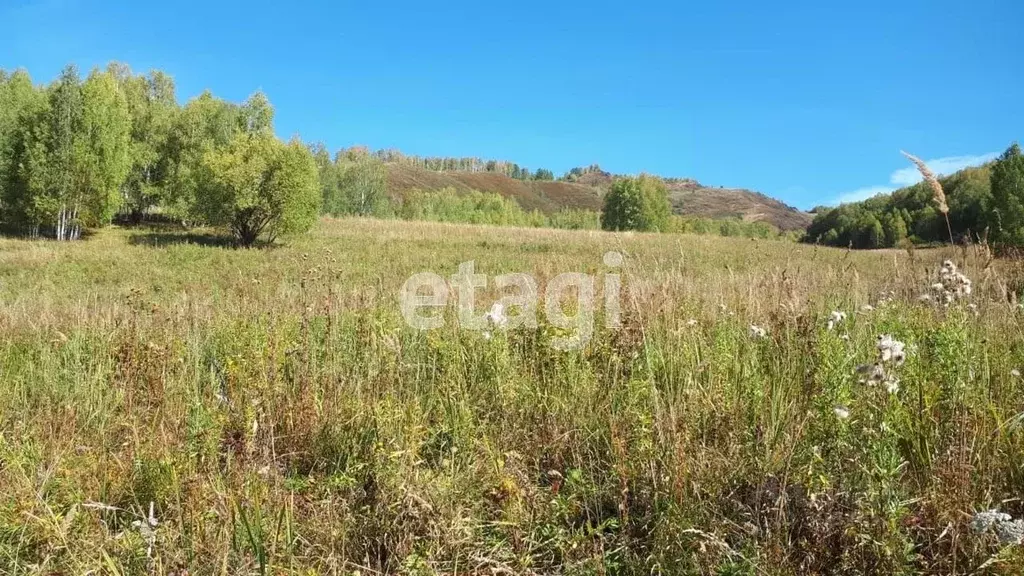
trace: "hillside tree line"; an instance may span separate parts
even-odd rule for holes
[[[834,208],[815,208],[816,215],[805,236],[806,241],[835,246],[851,246],[855,248],[879,248],[900,246],[907,242],[918,243],[949,242],[951,233],[955,242],[985,238],[1001,243],[1016,245],[1024,244],[1024,158],[1018,145],[1013,143],[996,161],[983,166],[965,169],[940,179],[949,209],[949,226],[935,201],[933,192],[926,182],[920,183],[858,202],[843,204]]]

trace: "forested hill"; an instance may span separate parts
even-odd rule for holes
[[[475,191],[496,193],[513,200],[526,211],[536,210],[548,214],[567,209],[599,211],[602,205],[601,192],[591,187],[572,182],[549,180],[523,179],[514,178],[498,172],[476,171],[436,171],[417,166],[392,162],[385,163],[388,191],[391,196],[401,198],[414,190],[427,192],[448,189],[463,193]]]
[[[932,189],[924,182],[865,200],[841,205],[835,208],[816,208],[814,220],[808,228],[805,239],[809,242],[858,248],[898,247],[906,238],[915,243],[949,242],[950,229],[955,238],[969,234],[973,237],[988,228],[994,229],[994,208],[991,182],[994,163],[978,167],[968,168],[939,179],[949,208],[949,228],[935,200]]]
[[[595,166],[574,169],[555,181],[545,169],[534,173],[522,170],[514,164],[451,159],[447,161],[423,159],[411,161],[404,158],[398,159],[391,152],[374,154],[386,165],[389,193],[398,198],[413,190],[428,191],[452,189],[462,192],[475,191],[496,193],[514,200],[525,210],[538,210],[548,214],[566,209],[600,210],[604,193],[610,188],[615,176]],[[758,192],[742,189],[731,189],[705,186],[692,179],[669,178],[665,180],[674,214],[713,219],[736,219],[748,222],[764,222],[784,231],[803,230],[810,224],[812,216]]]

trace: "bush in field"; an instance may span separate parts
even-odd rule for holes
[[[670,209],[666,187],[660,179],[645,174],[635,178],[627,177],[616,180],[605,197],[601,220],[602,229],[615,231],[624,230],[653,231],[661,231],[666,229],[669,223]]]
[[[228,227],[241,245],[250,246],[261,238],[272,242],[278,235],[308,231],[317,219],[321,200],[316,164],[307,147],[297,141],[284,144],[269,133],[262,132],[255,134],[237,134],[225,149],[208,151],[203,158],[203,192],[197,197],[196,210],[208,224]]]

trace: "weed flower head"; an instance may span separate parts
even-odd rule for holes
[[[827,329],[831,331],[840,323],[846,319],[846,313],[841,311],[833,311],[830,315],[827,325]]]
[[[836,406],[833,410],[835,415],[841,420],[845,420],[850,417],[850,413],[848,409],[844,406]]]
[[[156,529],[159,523],[154,514],[154,504],[151,500],[149,507],[149,512],[148,516],[140,520],[136,520],[132,522],[132,526],[137,530],[142,538],[146,541],[148,546],[147,557],[151,557],[156,538]]]
[[[507,316],[505,315],[504,306],[501,302],[495,302],[492,306],[488,313],[484,317],[492,327],[498,328],[502,328],[506,326],[508,322]]]
[[[1021,371],[1015,368],[1010,370],[1010,375],[1013,377],[1017,378],[1021,377]]]
[[[749,333],[752,338],[759,339],[767,337],[767,332],[765,329],[753,324],[751,324],[749,328]]]
[[[873,364],[865,364],[857,367],[856,372],[865,376],[861,380],[861,382],[873,386],[885,380],[886,376],[884,366],[880,363]]]
[[[955,263],[951,260],[947,259],[943,263],[938,273],[938,282],[931,284],[931,289],[938,294],[938,298],[943,304],[947,306],[957,300],[970,296],[973,290],[972,281],[962,273],[958,269]],[[924,301],[926,300],[923,295],[920,299]]]
[[[892,362],[897,366],[902,365],[906,358],[905,345],[903,342],[896,340],[890,335],[879,335],[877,347],[880,354],[880,359],[882,363],[887,363]]]

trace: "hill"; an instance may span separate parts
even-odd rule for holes
[[[389,192],[396,197],[411,189],[436,190],[448,187],[461,191],[477,190],[496,193],[515,200],[526,210],[537,210],[549,214],[565,208],[576,209],[600,210],[603,195],[610,187],[614,178],[610,173],[597,171],[584,174],[572,182],[558,181],[518,180],[496,172],[435,171],[408,164],[388,162],[386,166]],[[812,216],[758,192],[742,189],[717,188],[705,186],[692,179],[666,179],[670,200],[674,214],[717,219],[736,218],[751,222],[764,221],[782,230],[803,230],[811,223]]]
[[[494,172],[434,171],[417,166],[395,163],[386,163],[389,194],[399,196],[410,190],[439,190],[445,188],[453,188],[461,192],[474,190],[496,193],[514,200],[526,210],[536,210],[549,214],[566,208],[573,209],[601,210],[601,191],[585,185],[560,181],[519,180]]]

